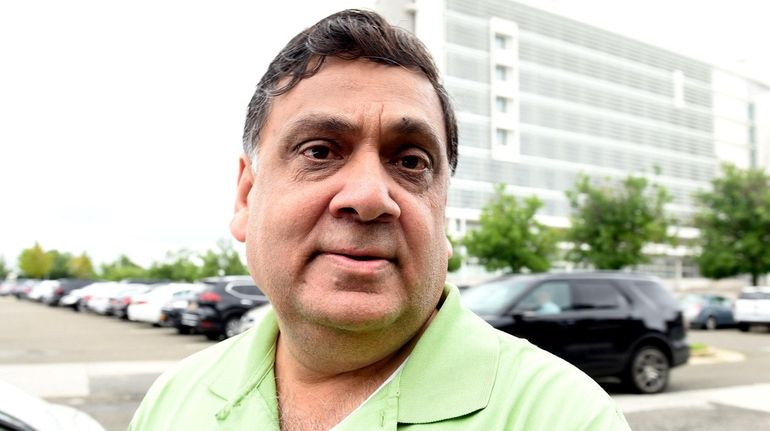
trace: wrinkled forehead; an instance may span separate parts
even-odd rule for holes
[[[402,131],[424,132],[432,134],[442,145],[446,154],[447,140],[445,122],[442,106],[436,90],[428,79],[420,70],[378,63],[366,59],[346,60],[328,56],[319,69],[308,68],[315,73],[302,79],[288,91],[275,97],[265,123],[267,128],[276,127],[288,121],[308,121],[314,117],[324,117],[346,118],[348,122],[355,122],[359,117],[372,114],[366,110],[380,109],[381,120]],[[288,84],[292,77],[284,77],[278,84],[277,89]],[[327,125],[333,127],[333,121]]]

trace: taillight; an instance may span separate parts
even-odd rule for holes
[[[61,287],[57,287],[54,292],[55,295],[59,295],[63,294],[63,288]]]
[[[204,292],[198,295],[198,302],[202,302],[215,303],[219,302],[222,299],[220,295],[215,292]]]
[[[131,303],[131,298],[130,296],[126,296],[122,298],[122,303],[125,305],[130,305]]]
[[[147,304],[147,301],[143,300],[139,300],[135,302],[133,302],[133,304],[138,305]]]

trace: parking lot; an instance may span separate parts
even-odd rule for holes
[[[4,297],[0,299],[0,315],[2,319],[0,336],[0,377],[49,400],[79,408],[94,416],[107,430],[124,430],[144,393],[157,375],[177,361],[212,344],[202,336],[181,336],[175,330],[64,309]],[[694,358],[689,365],[673,370],[669,389],[663,394],[648,396],[627,394],[610,384],[605,385],[626,414],[634,430],[722,430],[770,429],[770,333],[763,331],[742,332],[729,329],[717,331],[689,331],[690,340],[718,348],[712,355]]]

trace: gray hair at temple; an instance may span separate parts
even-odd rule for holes
[[[445,128],[448,161],[452,175],[456,169],[458,140],[456,117],[448,94],[440,81],[439,72],[428,50],[415,36],[406,30],[391,25],[382,17],[374,12],[350,9],[329,16],[295,36],[274,59],[261,79],[249,104],[243,135],[244,151],[256,169],[259,136],[268,116],[272,99],[291,90],[303,79],[313,76],[320,70],[326,57],[331,56],[347,60],[364,59],[383,64],[402,67],[422,72],[435,89],[441,105]],[[277,87],[278,83],[286,77],[290,78],[284,86]]]

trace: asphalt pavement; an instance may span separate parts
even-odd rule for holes
[[[50,401],[76,407],[89,413],[108,430],[124,430],[145,392],[159,374],[182,358],[213,344],[201,336],[183,336],[170,329],[132,322],[7,298],[0,298],[0,379],[8,381]],[[763,331],[744,333],[729,329],[717,331],[689,331],[690,342],[701,342],[717,348],[713,356],[694,358],[688,365],[673,370],[668,391],[657,395],[636,395],[625,393],[612,383],[604,384],[626,415],[635,431],[734,430],[770,430],[770,333]]]

